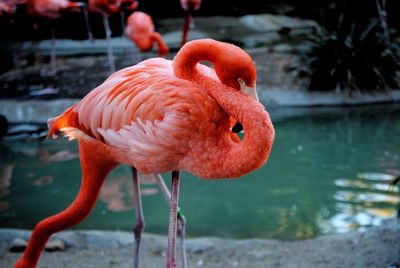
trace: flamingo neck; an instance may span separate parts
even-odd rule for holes
[[[164,41],[160,34],[158,32],[154,32],[151,37],[153,41],[157,43],[158,55],[162,57],[162,56],[166,56],[169,52],[169,49],[167,45]]]
[[[252,171],[265,163],[270,153],[275,134],[269,115],[265,110],[263,105],[248,95],[236,89],[230,87],[199,72],[196,66],[200,61],[209,61],[214,64],[214,68],[219,77],[226,77],[226,72],[229,72],[229,66],[225,66],[226,64],[224,55],[228,55],[233,56],[234,50],[230,51],[231,46],[225,46],[221,43],[210,40],[204,40],[201,42],[189,43],[183,47],[174,60],[173,67],[177,77],[191,81],[206,89],[209,93],[229,116],[236,118],[243,126],[245,135],[242,142],[237,143],[228,138],[231,132],[227,128],[224,137],[219,137],[227,142],[219,142],[217,153],[215,152],[204,158],[204,162],[199,161],[195,166],[198,168],[192,172],[204,178],[228,178],[239,177]],[[222,69],[225,73],[223,75],[219,73]],[[234,60],[242,60],[238,58]]]

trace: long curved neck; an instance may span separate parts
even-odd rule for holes
[[[167,45],[164,41],[161,36],[158,32],[154,32],[151,36],[152,40],[157,43],[158,54],[160,57],[168,55],[169,49]]]
[[[230,140],[228,143],[221,143],[218,153],[212,154],[206,163],[198,163],[206,170],[208,165],[212,171],[210,174],[203,174],[199,171],[194,173],[205,178],[226,178],[239,177],[252,171],[265,163],[271,150],[275,134],[270,118],[268,114],[260,103],[248,95],[230,87],[203,74],[198,71],[196,65],[201,61],[209,61],[213,63],[216,70],[218,70],[219,64],[223,64],[218,56],[230,52],[222,47],[217,47],[213,41],[210,45],[206,42],[205,46],[199,46],[195,49],[184,51],[184,54],[178,54],[174,61],[174,70],[176,75],[183,79],[189,80],[207,89],[209,93],[226,112],[231,116],[237,119],[243,126],[245,135],[242,143],[236,143]]]
[[[191,42],[182,47],[174,59],[173,65],[174,71],[176,76],[180,78],[195,82],[203,77],[199,72],[196,66],[200,61],[207,61],[217,65],[220,57],[219,56],[226,52],[223,47],[214,41],[210,39],[204,39],[201,43],[197,42]]]

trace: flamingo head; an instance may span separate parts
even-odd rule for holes
[[[142,34],[136,34],[133,38],[133,40],[136,45],[139,49],[140,51],[145,52],[151,51],[153,47],[153,42],[150,36]]]
[[[256,89],[256,68],[254,63],[249,55],[244,51],[238,47],[231,44],[227,49],[223,55],[221,55],[219,60],[220,64],[214,64],[215,70],[220,80],[226,85],[230,87],[241,91],[247,94],[253,98],[258,101],[258,97]]]
[[[182,9],[183,9],[190,12],[199,9],[201,5],[201,0],[180,0]]]

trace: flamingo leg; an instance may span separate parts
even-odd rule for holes
[[[112,46],[111,41],[111,34],[112,34],[109,23],[108,18],[106,15],[103,15],[103,21],[106,34],[107,49],[108,57],[108,61],[110,69],[110,72],[114,73],[115,71],[115,64],[113,56]]]
[[[82,5],[82,9],[85,21],[86,28],[88,33],[88,37],[91,42],[94,42],[94,39],[92,31],[90,25],[88,12],[88,8],[87,4],[83,4],[85,5]]]
[[[139,256],[140,248],[141,236],[143,232],[145,224],[144,219],[142,205],[141,197],[140,186],[137,174],[137,170],[133,167],[132,168],[133,189],[134,193],[134,201],[136,216],[136,222],[134,228],[134,237],[135,241],[134,250],[134,263],[133,267],[138,268],[139,266]]]
[[[171,197],[169,204],[170,208],[169,219],[168,240],[167,251],[167,257],[166,268],[176,268],[176,256],[175,252],[176,248],[177,221],[177,217],[179,197],[180,172],[181,171],[173,171],[172,174]]]
[[[177,235],[179,239],[180,243],[180,254],[181,258],[182,268],[187,268],[186,246],[185,242],[186,224],[186,219],[182,212],[181,211],[179,207],[177,217],[178,220],[177,225]]]
[[[178,206],[177,219],[177,236],[179,240],[180,252],[182,268],[186,268],[187,266],[186,248],[185,243],[186,218],[185,217],[182,212],[180,208]],[[170,203],[171,195],[171,194],[163,178],[160,174],[155,174],[155,177],[158,184],[164,197],[168,204]]]
[[[53,26],[51,32],[52,32],[51,47],[51,70],[50,75],[52,76],[56,75],[57,71],[56,58],[56,43],[55,30]]]
[[[125,27],[126,27],[125,22],[125,11],[123,10],[121,10],[120,13],[121,26],[122,36],[125,36],[126,38]]]
[[[22,257],[15,264],[14,268],[30,268],[35,267],[42,251],[51,235],[65,229],[77,224],[84,220],[90,212],[94,206],[106,176],[117,164],[111,160],[108,160],[104,150],[104,145],[99,142],[93,142],[80,141],[79,145],[80,151],[80,157],[82,169],[82,182],[79,192],[77,196],[70,206],[63,211],[55,215],[45,219],[37,224],[32,234],[27,247]]]
[[[181,46],[182,46],[186,43],[188,38],[188,34],[190,27],[192,19],[191,12],[189,11],[187,11],[185,15],[183,27],[182,34]]]

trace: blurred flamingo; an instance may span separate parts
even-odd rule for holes
[[[13,7],[8,4],[4,2],[0,1],[0,16],[4,14],[12,14],[13,12]]]
[[[4,14],[5,13],[11,14],[15,13],[15,12],[17,5],[22,4],[23,4],[27,1],[25,0],[0,0],[0,15]]]
[[[119,164],[126,164],[132,166],[136,209],[135,242],[135,267],[138,267],[138,254],[141,234],[144,227],[137,170],[144,174],[172,172],[171,196],[169,202],[170,211],[166,267],[176,267],[175,252],[180,176],[180,170],[184,170],[202,178],[211,179],[240,177],[260,167],[266,162],[271,150],[274,138],[274,129],[267,112],[257,100],[256,85],[256,70],[251,57],[237,46],[208,39],[190,41],[180,50],[173,61],[160,58],[150,59],[112,74],[105,82],[92,91],[77,104],[69,108],[60,116],[49,120],[49,136],[61,133],[72,139],[79,139],[80,157],[83,175],[81,189],[73,203],[65,210],[40,222],[35,228],[26,250],[14,267],[18,268],[35,267],[46,242],[52,234],[79,223],[89,214],[94,205],[107,174]],[[243,126],[245,133],[243,141],[237,143],[231,139],[230,120],[233,115]],[[213,64],[214,70],[199,62],[208,61]]]
[[[82,3],[75,2],[71,2],[67,0],[27,0],[27,10],[29,14],[36,18],[40,18],[53,19],[59,18],[62,14],[62,12],[66,11],[79,12],[82,5]],[[56,58],[56,43],[54,27],[52,27],[52,37],[51,64],[51,68],[50,75],[54,75],[57,73]]]
[[[158,53],[159,56],[165,56],[169,53],[169,48],[163,40],[160,34],[154,30],[154,24],[150,16],[143,12],[137,11],[129,16],[127,20],[127,25],[125,31],[127,35],[136,45],[140,51],[145,52],[151,51],[153,47],[153,43],[157,43]]]
[[[183,27],[181,45],[182,47],[187,41],[187,39],[189,30],[193,24],[192,19],[192,15],[193,11],[197,10],[200,8],[201,4],[201,0],[180,0],[181,6],[184,11],[185,11],[185,15]]]
[[[103,16],[103,20],[106,36],[107,48],[108,58],[108,62],[111,72],[115,72],[115,65],[112,48],[111,40],[112,32],[109,23],[109,17],[119,12],[122,4],[129,9],[136,9],[137,5],[136,0],[89,0],[89,12],[99,13]]]

